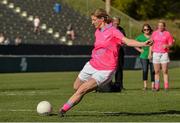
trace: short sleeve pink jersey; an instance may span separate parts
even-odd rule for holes
[[[95,69],[100,70],[115,70],[117,65],[118,53],[119,46],[122,44],[122,39],[124,36],[119,30],[112,26],[112,22],[105,27],[100,30],[98,28],[95,33],[95,38],[94,49],[93,49],[90,61],[90,63]]]
[[[163,53],[168,52],[168,48],[164,48],[163,45],[171,45],[174,41],[173,37],[172,36],[168,31],[164,31],[162,32],[158,30],[157,30],[155,31],[154,31],[151,37],[151,40],[155,41],[154,42],[152,49],[153,52]]]

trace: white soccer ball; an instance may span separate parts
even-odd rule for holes
[[[51,104],[47,101],[42,101],[38,103],[37,108],[37,113],[41,115],[48,115],[52,112],[52,108]]]

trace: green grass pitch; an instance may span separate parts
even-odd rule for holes
[[[72,88],[73,82],[77,76],[78,72],[60,72],[38,73],[26,73],[0,74],[0,121],[3,122],[9,121],[12,122],[16,121],[19,122],[21,121],[26,122],[45,122],[52,121],[50,122],[69,121],[82,121],[103,122],[108,121],[112,122],[114,121],[121,122],[119,121],[139,122],[154,121],[167,122],[172,121],[176,122],[180,121],[180,68],[174,68],[169,70],[170,78],[170,84],[171,88],[167,93],[162,89],[158,92],[152,92],[150,89],[146,91],[142,91],[143,84],[141,80],[141,71],[124,71],[124,85],[126,90],[120,93],[98,93],[92,92],[85,96],[81,103],[68,112],[65,117],[61,118],[58,117],[57,114],[58,109],[72,94],[74,92]],[[36,112],[36,107],[39,102],[44,100],[47,100],[52,104],[53,108],[53,112],[51,116],[39,116]],[[162,86],[162,80],[161,82],[161,88]],[[150,88],[150,82],[149,85]]]

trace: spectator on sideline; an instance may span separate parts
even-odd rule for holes
[[[5,37],[3,33],[0,33],[0,45],[3,45],[5,40]]]
[[[124,36],[126,36],[125,31],[120,25],[121,21],[121,18],[119,17],[113,17],[113,26],[114,26],[122,33],[123,33]]]
[[[4,45],[9,45],[10,43],[10,42],[9,38],[6,37],[4,41]]]
[[[9,38],[8,38],[3,34],[5,33],[0,33],[0,45],[9,45],[10,43]]]
[[[17,46],[21,44],[22,44],[22,37],[18,35],[15,39],[14,42],[15,45]]]
[[[40,18],[37,16],[36,15],[33,22],[34,26],[34,33],[39,33],[40,31]]]
[[[124,51],[124,47],[122,46],[119,48],[118,63],[115,75],[115,82],[112,87],[112,90],[115,91],[122,91],[120,90],[124,89],[123,82],[123,73],[124,59],[124,55],[125,55]],[[126,36],[125,31],[120,25],[121,20],[120,17],[113,17],[113,26],[117,28],[124,36]]]
[[[168,63],[170,62],[169,55],[168,53],[171,46],[173,45],[174,41],[173,37],[170,32],[166,30],[166,25],[165,21],[161,20],[158,22],[157,29],[152,34],[151,38],[154,42],[152,47],[153,55],[153,63],[155,71],[155,89],[158,91],[160,88],[160,71],[162,67],[163,78],[164,82],[164,89],[167,90],[168,90],[169,86],[169,82],[168,67]]]
[[[75,39],[75,33],[73,29],[72,24],[69,24],[67,28],[67,30],[66,34],[68,38],[68,39],[73,40]]]
[[[154,70],[152,60],[150,48],[151,47],[147,46],[145,47],[136,47],[135,49],[140,52],[140,60],[142,67],[143,74],[141,75],[143,76],[142,79],[143,77],[144,86],[143,90],[147,90],[147,86],[148,74],[149,67],[150,67],[151,77],[151,89],[154,90]],[[144,42],[150,39],[150,37],[153,31],[149,24],[144,24],[142,28],[142,34],[141,34],[135,38],[137,39],[136,40],[140,42]]]

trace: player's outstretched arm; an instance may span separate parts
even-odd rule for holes
[[[133,39],[129,39],[125,37],[123,37],[122,40],[126,45],[134,47],[141,47],[146,46],[150,46],[154,43],[152,42],[154,41],[148,40],[145,42],[139,42]]]

